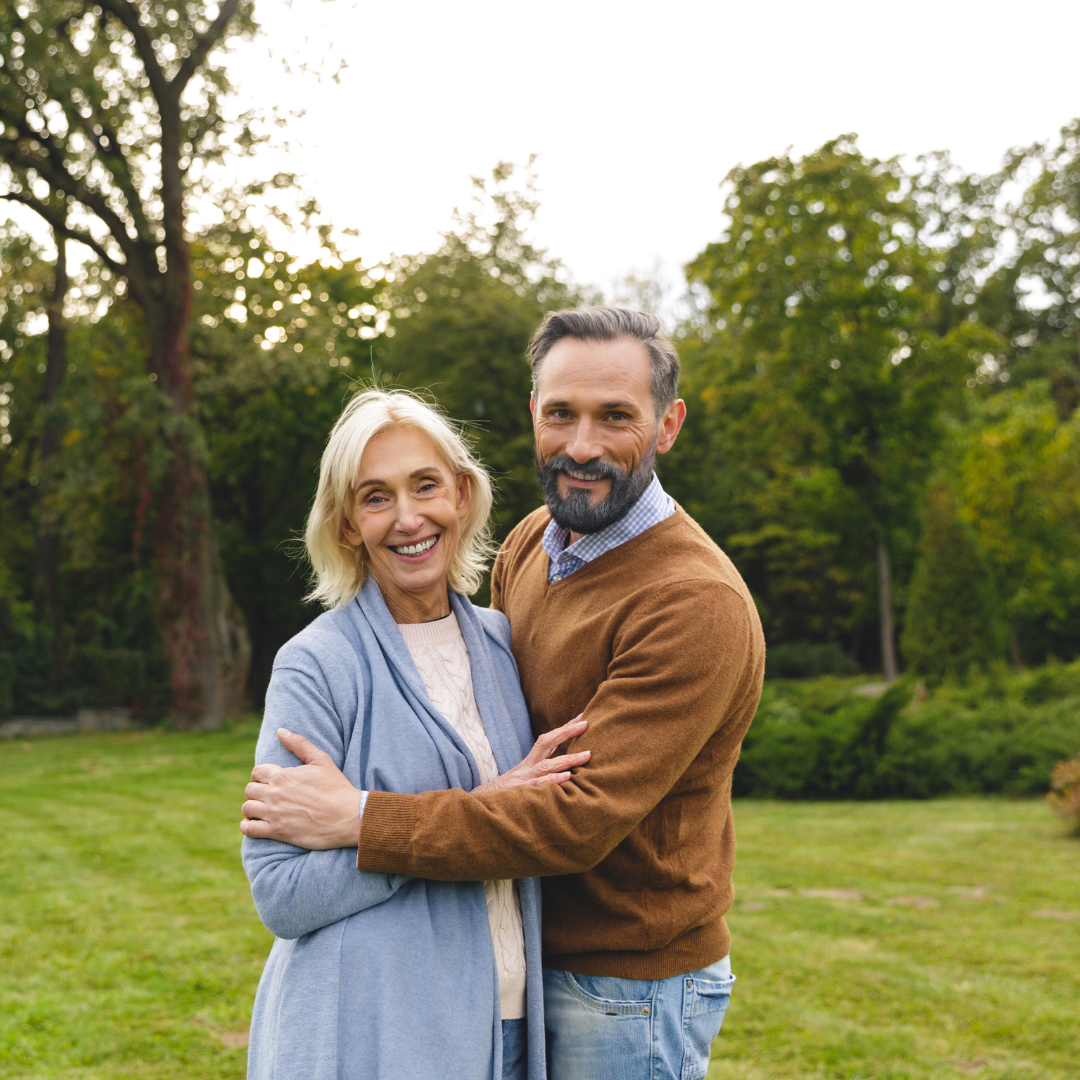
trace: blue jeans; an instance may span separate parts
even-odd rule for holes
[[[527,1040],[527,1020],[522,1018],[502,1021],[503,1057],[502,1080],[527,1080],[528,1051]]]
[[[544,968],[545,1014],[548,1042],[548,1067],[551,1080],[702,1080],[707,1074],[712,1041],[718,1036],[734,982],[728,957],[706,968],[659,981],[590,976],[549,968]]]

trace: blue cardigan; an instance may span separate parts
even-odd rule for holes
[[[497,972],[482,882],[445,882],[356,871],[356,849],[308,851],[278,841],[244,839],[241,854],[259,916],[276,937],[257,991],[252,1018],[248,1080],[438,1080],[496,1080],[502,1075],[501,1027]],[[357,598],[344,609],[323,614],[278,651],[269,688],[255,761],[291,766],[299,762],[275,737],[280,725],[302,734],[329,754],[358,789],[414,793],[456,787],[469,790],[481,783],[477,764],[461,737],[435,708],[374,580],[370,576]],[[449,593],[469,654],[475,698],[501,773],[526,755],[533,740],[504,616]],[[543,1080],[545,1063],[538,881],[518,881],[527,963],[528,1077]]]

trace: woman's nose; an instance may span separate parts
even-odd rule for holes
[[[397,525],[400,532],[409,533],[419,531],[423,526],[425,520],[418,505],[410,498],[406,497],[399,499],[397,506]]]

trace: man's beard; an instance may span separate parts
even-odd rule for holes
[[[655,441],[637,467],[628,473],[612,463],[599,458],[583,463],[578,462],[568,455],[559,455],[542,462],[537,458],[536,469],[547,507],[557,525],[574,533],[587,534],[598,532],[624,517],[651,483],[656,455]],[[604,499],[594,503],[589,489],[571,488],[565,499],[559,492],[559,474],[570,469],[610,480],[610,492]]]

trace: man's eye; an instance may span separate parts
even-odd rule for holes
[[[614,412],[609,414],[608,419],[615,421],[622,421],[628,419],[628,414],[620,412]]]
[[[555,419],[563,420],[570,418],[570,411],[563,409],[552,410],[551,416]]]

